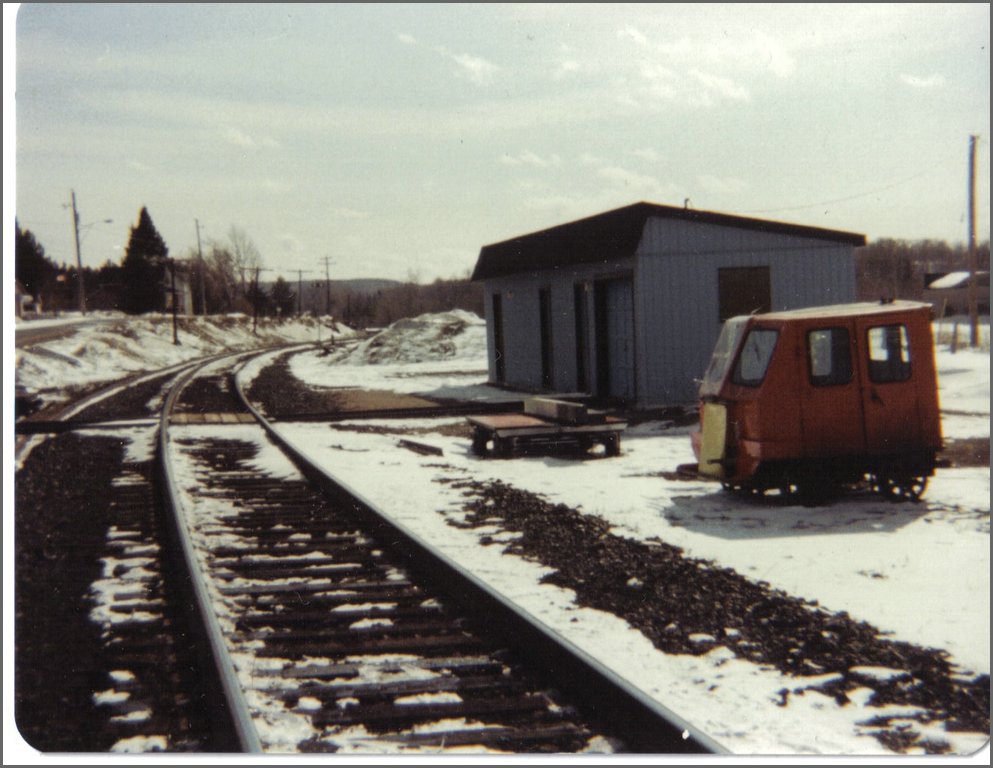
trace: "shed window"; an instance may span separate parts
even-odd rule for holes
[[[723,322],[731,317],[742,315],[748,315],[771,311],[771,285],[770,268],[766,266],[752,267],[718,268],[719,321]]]
[[[909,379],[911,374],[911,364],[908,333],[905,325],[888,325],[869,328],[868,334],[869,376],[874,383],[883,383],[905,381]]]
[[[815,386],[826,386],[846,384],[851,380],[852,374],[850,339],[848,329],[841,327],[812,330],[807,334],[807,343],[810,381]]]
[[[757,387],[763,382],[778,339],[778,331],[771,329],[753,328],[749,333],[742,346],[732,379],[733,383],[744,386]]]

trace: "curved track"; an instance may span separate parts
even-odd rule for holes
[[[524,752],[624,751],[629,752],[719,752],[720,746],[534,621],[359,498],[285,442],[235,388],[232,377],[215,375],[190,382],[183,394],[170,399],[176,413],[164,416],[160,448],[172,474],[187,479],[175,493],[178,519],[186,519],[188,560],[201,563],[207,575],[198,590],[206,613],[211,605],[220,613],[210,645],[219,649],[217,668],[230,674],[221,686],[235,694],[228,708],[243,748],[403,752],[463,748]],[[256,456],[273,440],[296,465],[269,477]],[[302,737],[291,746],[264,724],[289,721]],[[258,745],[251,740],[248,723],[263,723]],[[227,400],[227,410],[204,412],[199,397],[219,407]],[[268,433],[246,423],[248,412]]]
[[[172,657],[164,656],[161,668],[135,675],[140,659],[94,671],[108,680],[105,701],[93,706],[99,685],[93,684],[90,706],[118,725],[140,708],[128,687],[144,675],[170,678],[174,685],[151,711],[175,710],[175,720],[145,717],[146,728],[133,727],[131,749],[288,753],[325,752],[414,754],[465,751],[525,753],[612,752],[645,753],[724,752],[721,746],[558,637],[414,537],[282,441],[236,389],[231,369],[239,354],[151,377],[137,412],[107,399],[75,413],[77,420],[89,417],[140,419],[147,434],[151,404],[162,402],[153,461],[140,463],[144,480],[127,485],[148,517],[147,536],[137,538],[114,523],[104,533],[107,546],[129,554],[110,565],[110,575],[126,580],[132,565],[136,582],[161,584],[159,592],[120,589],[114,609],[140,617],[157,609]],[[118,734],[81,746],[62,741],[49,748],[73,751],[119,749],[127,739]],[[48,442],[106,435],[113,442],[113,424],[87,424],[84,436],[62,435]],[[161,654],[146,643],[126,638],[109,643],[130,653]],[[197,669],[192,679],[169,669]],[[108,477],[122,475],[121,467],[107,466]],[[291,458],[279,459],[274,443]]]
[[[148,443],[161,395],[181,369],[169,369],[110,386],[64,409],[55,422],[18,421],[19,439],[14,546],[15,618],[14,716],[22,738],[40,752],[84,752],[213,751],[231,748],[214,740],[209,711],[188,642],[189,629],[175,587],[182,580],[162,539],[162,512]],[[122,422],[95,422],[115,413]]]

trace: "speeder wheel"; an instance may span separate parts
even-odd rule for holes
[[[890,500],[897,501],[918,501],[926,489],[928,481],[928,477],[924,475],[910,475],[887,474],[870,476],[870,483],[873,491]]]

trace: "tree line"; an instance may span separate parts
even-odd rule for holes
[[[170,306],[172,270],[179,270],[190,290],[193,314],[240,313],[284,318],[303,312],[321,314],[329,312],[351,328],[383,327],[401,318],[459,308],[483,316],[483,288],[465,276],[422,284],[411,274],[406,281],[382,281],[383,286],[371,290],[352,288],[350,281],[307,283],[325,294],[323,301],[307,300],[307,292],[279,277],[274,281],[262,281],[262,254],[242,228],[232,225],[225,241],[209,241],[202,252],[190,252],[180,259],[172,258],[147,209],[142,208],[130,234],[124,257],[120,265],[108,261],[97,269],[84,267],[82,276],[87,309],[119,310],[132,314],[166,311]],[[879,239],[856,251],[856,299],[873,301],[882,298],[923,299],[928,275],[970,269],[970,253],[964,245],[932,240]],[[58,312],[77,308],[78,269],[56,264],[29,230],[23,230],[15,221],[15,277],[27,293],[38,299],[46,312]],[[990,257],[989,240],[977,246],[977,269],[989,271]]]
[[[285,318],[304,312],[311,314],[331,314],[353,328],[387,325],[403,317],[460,308],[483,315],[482,287],[469,281],[468,276],[421,285],[411,275],[406,282],[382,280],[383,286],[374,290],[350,288],[351,281],[323,281],[316,285],[327,300],[305,302],[295,285],[278,276],[274,282],[261,279],[266,271],[260,251],[244,229],[232,225],[225,241],[209,241],[201,251],[189,252],[179,259],[170,257],[168,247],[144,206],[130,231],[125,254],[120,264],[108,261],[98,268],[83,267],[81,283],[78,268],[54,262],[30,230],[24,230],[15,222],[15,277],[26,293],[35,298],[43,311],[55,313],[77,309],[80,285],[85,289],[85,306],[90,310],[119,310],[133,315],[171,310],[175,269],[191,303],[186,309],[194,315],[240,313],[256,316]]]
[[[930,277],[943,273],[969,270],[971,257],[968,248],[962,244],[952,245],[944,241],[930,240],[909,241],[892,239],[879,239],[856,251],[856,287],[858,300],[877,300],[883,298],[897,298],[911,300],[922,300]],[[976,245],[977,270],[989,272],[990,264],[990,244],[988,240]]]

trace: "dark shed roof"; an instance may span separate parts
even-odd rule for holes
[[[640,202],[628,206],[486,246],[481,249],[471,280],[481,280],[513,274],[550,269],[566,265],[610,261],[632,256],[640,241],[647,219],[652,216],[823,240],[857,246],[865,246],[865,235],[711,212]]]

